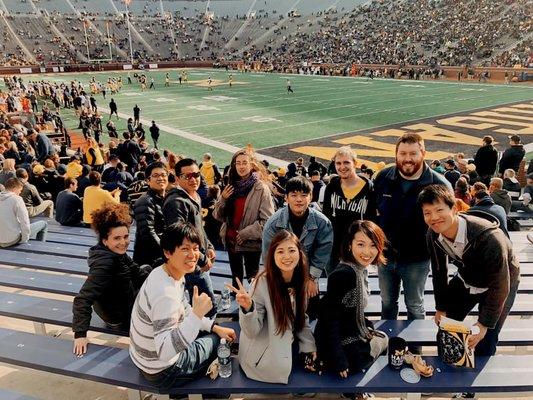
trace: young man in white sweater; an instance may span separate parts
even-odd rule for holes
[[[198,286],[194,286],[191,307],[185,288],[185,275],[194,272],[200,253],[201,238],[195,227],[191,224],[179,222],[166,228],[160,242],[166,260],[164,264],[152,271],[140,289],[133,307],[130,329],[130,338],[131,342],[129,350],[132,360],[146,378],[164,389],[202,375],[215,357],[220,337],[230,341],[237,339],[233,329],[219,326],[205,316],[212,308],[211,298],[205,293],[198,294]]]
[[[30,239],[36,239],[42,241],[46,241],[47,225],[46,221],[37,221],[30,224],[29,215],[23,200],[20,196],[24,183],[18,178],[9,178],[5,184],[5,191],[0,194],[0,221],[2,221],[2,229],[0,229],[0,247],[8,247],[20,243],[24,243]]]

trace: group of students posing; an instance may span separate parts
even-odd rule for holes
[[[415,134],[398,139],[396,165],[381,171],[376,181],[390,180],[374,198],[372,181],[353,176],[355,158],[342,147],[334,158],[338,176],[330,181],[324,204],[324,214],[311,205],[312,184],[302,176],[289,179],[286,188],[286,206],[275,212],[269,188],[262,180],[251,153],[242,150],[233,157],[229,171],[228,183],[215,203],[214,216],[223,222],[221,234],[228,251],[233,278],[230,287],[239,306],[239,363],[248,378],[275,383],[287,383],[293,366],[293,352],[297,346],[307,369],[314,370],[319,366],[345,377],[368,367],[387,347],[388,335],[374,329],[364,312],[369,299],[368,266],[375,265],[380,273],[387,268],[389,277],[380,277],[384,318],[396,319],[400,279],[407,293],[409,285],[423,288],[429,272],[418,259],[401,258],[401,246],[408,243],[430,258],[436,305],[436,323],[444,315],[461,321],[478,304],[478,333],[471,336],[469,344],[478,354],[491,355],[495,353],[499,332],[513,303],[519,280],[519,266],[509,241],[494,218],[458,214],[452,189],[442,181],[433,182],[427,176],[433,176],[423,160],[425,153],[423,140]],[[130,216],[126,205],[107,205],[93,212],[92,225],[100,240],[89,252],[90,275],[73,304],[74,353],[81,356],[87,349],[87,335],[92,309],[110,326],[124,332],[129,330],[131,358],[146,378],[162,387],[168,387],[201,375],[216,356],[219,339],[237,340],[234,330],[215,324],[216,309],[208,272],[216,256],[203,231],[196,192],[200,177],[196,163],[186,161],[176,164],[177,186],[160,202],[164,223],[156,242],[139,241],[143,230],[155,225],[137,219],[136,257],[141,246],[145,262],[154,259],[152,265],[139,265],[128,256]],[[152,191],[164,193],[166,171],[153,164],[146,169],[146,177]],[[409,319],[420,318],[420,310],[411,308],[413,300],[405,293]],[[320,298],[317,279],[324,274],[328,277],[327,292]],[[449,280],[449,262],[457,266],[457,274]],[[314,332],[309,325],[309,314],[318,320]],[[401,213],[383,216],[383,210],[390,214],[398,205],[403,207]],[[148,207],[147,197],[141,197],[135,205]],[[407,214],[406,207],[411,207],[412,221],[402,221]],[[409,238],[401,235],[402,231],[416,233]],[[244,268],[250,287],[244,286]],[[416,188],[416,196],[407,196]]]

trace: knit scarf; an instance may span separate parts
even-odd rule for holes
[[[354,272],[356,277],[356,285],[352,293],[353,299],[355,301],[356,313],[356,320],[354,321],[356,325],[356,331],[358,335],[357,340],[366,341],[371,337],[370,331],[366,325],[364,311],[368,301],[368,292],[367,273],[366,268],[354,263],[345,263],[350,266]]]
[[[253,187],[256,182],[258,181],[259,177],[258,173],[254,172],[248,178],[239,180],[234,183],[234,190],[233,197],[235,198],[246,197]]]

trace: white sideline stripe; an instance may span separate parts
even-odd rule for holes
[[[239,147],[211,139],[203,137],[199,135],[165,125],[159,124],[160,129],[175,136],[181,137],[185,139],[203,144],[226,151],[233,154],[244,147]],[[280,167],[286,167],[289,163],[288,161],[265,155],[256,152],[257,157],[262,160],[266,160],[271,164]],[[140,118],[140,122],[145,126],[150,126],[152,119]],[[130,116],[127,114],[118,112],[120,118],[127,120]],[[110,110],[107,108],[101,108],[102,111],[109,114]]]

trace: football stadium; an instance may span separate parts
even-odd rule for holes
[[[533,8],[530,0],[89,0],[0,0],[0,387],[0,399],[308,399],[533,398],[533,380],[533,231]]]

